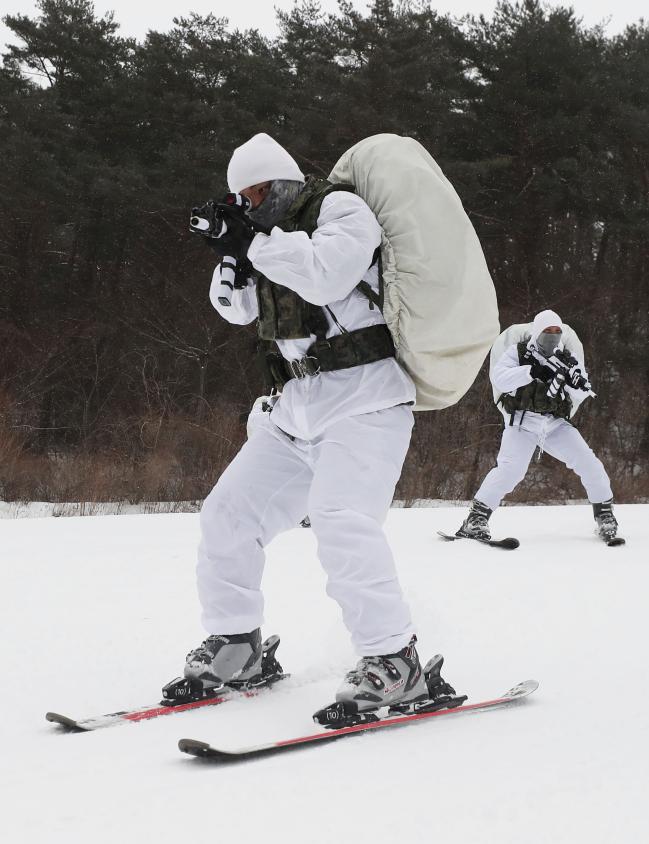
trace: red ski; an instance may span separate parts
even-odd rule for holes
[[[192,681],[181,678],[172,681],[163,688],[163,695],[166,701],[153,705],[75,720],[65,715],[53,712],[46,712],[46,719],[63,727],[68,731],[84,732],[127,723],[134,723],[159,717],[206,707],[219,705],[233,699],[255,697],[262,690],[289,676],[284,673],[276,658],[276,653],[280,639],[275,635],[268,638],[262,645],[262,676],[255,682],[243,683],[237,688],[234,683],[215,691],[206,692],[192,687]]]
[[[214,697],[174,706],[156,705],[99,715],[77,720],[55,712],[47,712],[45,717],[49,721],[57,724],[69,731],[84,732],[131,722],[137,722],[175,713],[224,703],[231,699],[232,694],[228,693]],[[246,692],[244,696],[253,696],[257,692]]]
[[[222,692],[216,696],[196,701],[173,705],[162,705],[158,704],[150,706],[100,715],[77,720],[55,712],[46,712],[46,719],[63,727],[68,731],[79,732],[84,732],[131,722],[135,723],[163,716],[221,704],[240,697],[255,697],[267,684],[259,688],[242,691],[228,690]]]
[[[401,726],[418,721],[508,705],[527,697],[538,688],[538,681],[528,680],[515,686],[498,698],[471,704],[467,704],[453,708],[405,715],[388,715],[376,721],[335,729],[329,729],[316,733],[291,739],[227,751],[216,748],[207,743],[191,739],[180,739],[178,746],[182,752],[219,763],[228,763],[266,756],[311,745],[329,742],[358,733],[396,726]]]

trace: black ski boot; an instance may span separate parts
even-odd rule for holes
[[[474,499],[471,505],[471,509],[467,517],[455,535],[459,537],[463,537],[489,541],[491,537],[488,522],[493,511],[480,501]]]
[[[624,540],[620,537],[617,537],[618,523],[613,513],[613,499],[600,503],[592,503],[594,517],[597,525],[597,534],[608,544],[623,544]]]

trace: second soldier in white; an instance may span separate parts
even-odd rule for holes
[[[604,466],[569,419],[590,391],[583,386],[588,381],[583,359],[579,359],[577,349],[567,349],[577,360],[566,377],[554,370],[548,361],[557,350],[564,352],[563,324],[559,315],[551,310],[544,310],[535,316],[529,337],[508,346],[492,368],[490,375],[496,393],[500,393],[499,404],[506,420],[496,466],[487,475],[476,493],[469,513],[456,535],[470,538],[490,539],[488,520],[501,501],[524,479],[534,452],[538,448],[559,460],[579,476],[593,509],[598,531],[603,539],[614,540],[617,530],[617,522],[613,514],[611,485]]]

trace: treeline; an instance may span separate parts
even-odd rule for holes
[[[232,149],[256,132],[267,131],[289,148],[305,171],[325,175],[344,149],[378,131],[414,136],[435,156],[455,185],[478,232],[497,287],[503,327],[551,306],[581,334],[598,400],[587,402],[576,420],[587,438],[607,464],[620,500],[649,498],[649,365],[649,29],[641,23],[614,37],[582,25],[569,8],[548,9],[533,0],[500,4],[491,19],[451,20],[421,3],[378,1],[364,14],[342,1],[336,15],[322,14],[316,2],[304,2],[279,17],[280,35],[271,39],[254,30],[234,31],[214,15],[179,17],[169,33],[150,32],[142,44],[121,36],[111,15],[98,19],[89,0],[40,0],[38,17],[6,16],[16,45],[6,48],[0,81],[0,498],[173,500],[203,497],[246,436],[241,420],[262,387],[253,362],[254,330],[232,327],[220,320],[207,301],[212,256],[187,231],[188,208],[225,190],[225,169]],[[468,498],[494,459],[501,425],[484,371],[463,402],[445,412],[420,414],[398,497]],[[541,463],[517,491],[519,501],[584,496],[572,474]]]

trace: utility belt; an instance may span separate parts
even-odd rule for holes
[[[294,378],[302,379],[315,376],[322,372],[331,372],[371,363],[395,356],[394,342],[386,324],[380,324],[342,333],[330,338],[316,340],[309,348],[305,356],[297,360],[289,361],[282,356],[275,343],[261,351],[263,365],[272,387],[279,390],[290,380]]]
[[[563,418],[564,420],[569,422],[569,420],[562,416],[560,416],[556,413],[551,411],[536,411],[525,409],[520,410],[513,410],[510,414],[509,425],[511,428],[514,424],[516,412],[520,412],[521,416],[518,424],[521,426],[526,415],[529,412],[546,417],[557,418]]]

